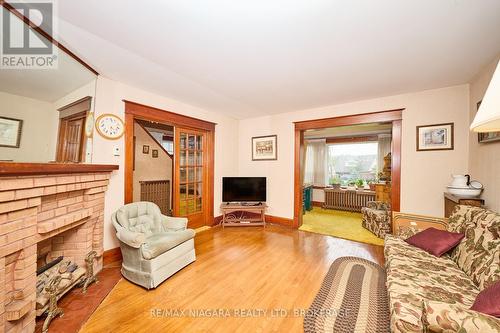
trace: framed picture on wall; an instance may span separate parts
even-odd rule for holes
[[[149,146],[147,145],[143,145],[143,149],[142,150],[143,154],[149,154]]]
[[[454,123],[445,123],[443,124],[427,125],[417,126],[417,151],[424,151],[447,150],[454,150]]]
[[[267,160],[277,160],[277,135],[269,135],[271,136],[266,136],[252,137],[252,161]]]
[[[154,149],[152,151],[152,158],[158,158],[158,150]]]
[[[4,147],[19,148],[20,144],[22,129],[23,120],[5,117],[0,117],[0,147]]]
[[[498,141],[500,141],[500,132],[489,132],[485,133],[478,133],[478,142],[481,143],[488,143]],[[480,106],[482,101],[478,101],[476,107],[476,111],[478,110]]]

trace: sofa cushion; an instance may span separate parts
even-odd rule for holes
[[[440,257],[445,253],[452,249],[461,241],[465,234],[451,232],[443,230],[439,230],[431,227],[421,231],[405,240],[406,242],[423,250],[435,256]]]
[[[463,206],[457,206],[449,220],[448,227],[448,231],[464,233],[466,238],[451,252],[451,257],[464,272],[471,277],[481,291],[496,281],[500,279],[500,214],[479,207]]]
[[[447,333],[451,333],[455,332],[460,333],[473,333],[500,332],[500,319],[471,310],[465,308],[459,305],[432,301],[424,301],[423,307],[424,309],[424,316],[423,320],[425,328],[425,332]]]
[[[190,229],[174,232],[168,232],[158,233],[151,236],[146,239],[144,244],[141,246],[141,250],[143,258],[149,260],[155,258],[160,255],[182,243],[188,240],[193,238],[195,234],[194,230]]]
[[[422,303],[423,299],[460,304],[467,308],[472,305],[479,291],[472,281],[448,256],[436,257],[407,243],[402,239],[387,234],[385,241],[385,250],[388,295],[391,314],[391,332],[422,332]]]
[[[472,310],[500,318],[500,281],[498,281],[493,284],[479,293],[471,309]]]

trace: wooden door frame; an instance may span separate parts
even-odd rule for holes
[[[385,122],[392,122],[392,152],[391,169],[392,173],[391,180],[391,189],[392,207],[393,211],[400,211],[401,179],[401,152],[402,130],[402,113],[405,108],[391,110],[353,115],[311,120],[294,122],[295,128],[294,145],[294,212],[293,227],[298,228],[302,223],[302,191],[300,162],[305,130],[327,128],[331,127],[355,125],[370,123]]]
[[[125,166],[124,171],[125,175],[124,184],[125,189],[124,196],[124,200],[125,204],[133,202],[133,180],[134,122],[137,119],[167,123],[174,126],[181,127],[190,128],[207,132],[207,167],[208,179],[207,184],[208,188],[207,205],[207,222],[210,226],[213,222],[214,216],[214,169],[215,123],[210,122],[149,106],[126,100],[122,100],[125,104]]]

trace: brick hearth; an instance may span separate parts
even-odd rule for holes
[[[35,327],[35,312],[37,253],[48,253],[47,261],[62,255],[67,259],[74,261],[83,267],[85,255],[94,249],[99,256],[94,268],[96,273],[102,269],[104,206],[104,192],[106,191],[110,176],[110,172],[97,172],[87,173],[9,177],[0,177],[0,332],[33,332]]]

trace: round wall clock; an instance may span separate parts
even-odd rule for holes
[[[120,118],[115,115],[111,114],[102,114],[97,118],[96,123],[96,128],[98,133],[102,136],[108,139],[115,140],[120,138],[124,133],[124,123]]]
[[[89,138],[93,136],[94,118],[94,113],[92,112],[90,112],[87,116],[85,123],[85,133],[86,137],[90,137]]]

